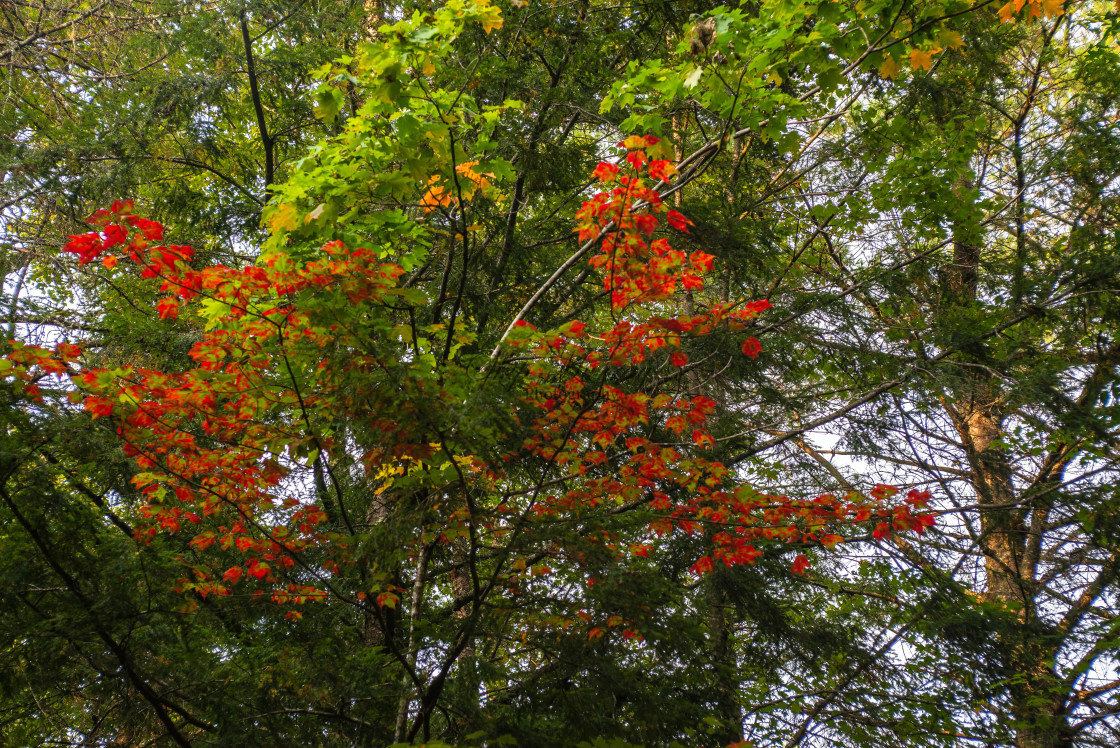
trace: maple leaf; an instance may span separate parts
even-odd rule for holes
[[[946,29],[940,32],[937,37],[939,45],[949,49],[957,49],[965,45],[960,32]]]
[[[648,165],[648,173],[652,179],[667,183],[678,173],[674,164],[666,160],[651,160]]]
[[[69,236],[70,241],[63,246],[63,251],[79,255],[79,265],[87,264],[97,257],[103,249],[102,239],[98,233],[88,233],[86,234]]]
[[[482,13],[480,22],[486,34],[488,34],[492,31],[502,28],[504,21],[499,8],[483,3],[478,6]]]
[[[666,214],[666,219],[670,226],[685,233],[688,233],[688,226],[693,225],[691,221],[675,210],[671,210]]]
[[[300,225],[301,219],[301,214],[298,208],[294,205],[286,203],[282,203],[272,210],[266,219],[266,223],[274,232],[285,231],[293,231]]]
[[[618,165],[607,162],[600,162],[591,175],[602,183],[607,183],[615,180],[620,170]]]
[[[200,551],[204,550],[214,544],[216,538],[213,532],[206,532],[200,534],[190,541],[190,545]],[[234,567],[239,569],[241,567]]]
[[[160,319],[173,319],[177,318],[179,310],[179,301],[172,297],[167,297],[159,301],[157,305],[158,314]]]
[[[933,56],[941,51],[941,48],[936,48],[929,50],[913,49],[909,55],[911,67],[917,70],[928,70],[932,68],[933,60]]]
[[[91,413],[93,419],[104,417],[111,415],[113,410],[113,403],[109,400],[104,398],[93,396],[89,396],[84,399],[83,403],[85,410]]]
[[[693,440],[696,445],[702,448],[714,448],[715,444],[714,438],[710,434],[698,429],[693,431]]]
[[[1064,0],[1039,0],[1037,4],[1041,10],[1042,14],[1045,18],[1055,17],[1064,14],[1063,4],[1064,6]]]
[[[810,565],[809,559],[803,554],[796,555],[796,557],[791,567],[791,570],[794,574],[803,575]]]
[[[473,183],[479,189],[485,189],[491,184],[487,178],[493,179],[494,173],[482,173],[475,170],[475,167],[480,163],[477,161],[469,161],[457,165],[455,170],[459,175],[463,176]]]
[[[893,79],[901,71],[901,67],[893,55],[888,55],[881,64],[878,69],[880,76],[887,79]]]
[[[706,555],[697,560],[689,569],[698,576],[702,576],[710,572],[714,569],[714,564],[712,558]]]
[[[757,358],[762,348],[760,343],[755,337],[750,337],[742,343],[741,348],[742,353],[747,356],[753,358]]]
[[[421,199],[420,206],[426,214],[441,207],[449,205],[452,201],[451,193],[438,184],[440,179],[439,176],[433,176],[429,181],[427,190]]]

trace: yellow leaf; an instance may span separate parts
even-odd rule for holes
[[[879,67],[878,70],[879,74],[884,78],[892,79],[900,72],[901,68],[899,64],[895,59],[893,55],[889,55]]]
[[[267,220],[269,227],[274,231],[291,231],[297,228],[300,222],[300,217],[299,212],[295,205],[285,203],[279,205],[271,214]]]
[[[937,38],[940,45],[946,48],[953,49],[957,49],[963,46],[964,44],[961,34],[957,31],[949,30],[944,30],[939,33]]]
[[[1011,7],[1011,3],[1010,2],[999,8],[998,12],[1001,22],[1007,23],[1011,21],[1014,14],[1014,12]]]
[[[489,5],[485,2],[481,2],[478,7],[483,12],[479,20],[484,30],[487,34],[494,30],[502,28],[504,21],[499,8]]]
[[[1046,18],[1054,17],[1063,14],[1063,0],[1040,0],[1039,5],[1041,7],[1042,13]]]

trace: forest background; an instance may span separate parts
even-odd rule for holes
[[[1120,743],[1119,562],[1120,222],[1120,5],[1100,0],[759,0],[732,7],[692,2],[247,2],[13,0],[0,5],[0,173],[4,428],[0,436],[0,730],[4,745],[384,745],[428,740],[458,745],[1111,746]]]

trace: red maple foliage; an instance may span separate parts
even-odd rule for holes
[[[28,397],[39,397],[37,383],[46,376],[65,376],[76,389],[72,396],[95,418],[110,419],[138,470],[132,482],[144,498],[139,539],[147,542],[159,532],[188,532],[198,557],[187,561],[182,587],[202,594],[227,594],[237,585],[250,583],[279,603],[296,605],[338,594],[331,577],[352,560],[354,528],[342,496],[327,491],[332,463],[348,448],[319,427],[342,413],[377,436],[361,457],[370,481],[406,475],[421,465],[430,490],[447,494],[453,485],[463,498],[427,509],[418,536],[403,543],[447,543],[484,533],[498,543],[519,533],[546,532],[559,521],[643,509],[651,514],[642,540],[626,542],[606,525],[593,539],[615,556],[647,557],[669,533],[706,536],[708,550],[691,567],[699,576],[723,565],[751,564],[770,547],[834,546],[867,521],[876,521],[875,537],[926,528],[934,519],[921,511],[929,495],[912,491],[903,504],[890,504],[894,489],[802,500],[768,495],[738,481],[733,471],[709,455],[719,448],[716,402],[703,394],[627,389],[625,370],[662,363],[688,370],[687,341],[709,335],[742,336],[754,318],[769,308],[769,301],[712,303],[697,314],[666,314],[676,293],[701,291],[715,258],[706,252],[676,250],[662,233],[662,223],[686,233],[692,222],[667,207],[650,181],[667,182],[675,172],[671,163],[648,156],[656,137],[628,137],[620,163],[601,163],[593,172],[602,189],[576,213],[579,238],[598,242],[589,264],[600,272],[611,302],[606,313],[543,331],[521,319],[505,343],[525,368],[521,386],[507,399],[508,419],[525,433],[519,441],[483,445],[461,441],[437,422],[465,396],[449,374],[453,367],[476,384],[490,374],[420,347],[416,332],[400,323],[428,300],[398,283],[405,271],[368,249],[330,242],[309,262],[278,253],[248,268],[194,267],[191,247],[161,244],[164,227],[134,214],[132,202],[119,202],[89,218],[96,230],[72,237],[64,249],[85,265],[115,249],[166,294],[156,305],[160,319],[176,319],[185,305],[202,298],[210,306],[212,326],[189,352],[195,368],[177,372],[85,366],[81,347],[66,342],[51,350],[15,343],[10,373],[25,380]],[[544,560],[579,569],[584,553],[556,538],[533,569],[514,562],[501,574],[505,588],[516,594],[520,577],[551,571]],[[286,496],[285,478],[299,466],[312,466],[319,490],[314,501]],[[378,607],[396,607],[402,592],[387,580],[373,592]],[[754,359],[762,349],[756,337],[744,338],[741,353]],[[804,574],[810,561],[799,553],[791,570]],[[219,550],[222,558],[209,563],[201,553]],[[524,464],[536,470],[536,480],[525,479]],[[589,629],[594,640],[609,626]]]

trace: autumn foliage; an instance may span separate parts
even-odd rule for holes
[[[160,318],[173,319],[198,302],[206,332],[189,353],[196,367],[180,372],[86,366],[80,344],[62,343],[52,351],[17,343],[9,359],[31,398],[45,377],[62,378],[91,417],[111,420],[138,470],[132,482],[144,498],[142,541],[160,532],[189,534],[195,558],[185,559],[181,589],[221,596],[244,584],[287,606],[329,598],[339,568],[354,562],[355,519],[329,490],[332,463],[356,445],[337,442],[321,427],[342,411],[380,437],[361,444],[367,479],[382,491],[422,468],[424,489],[463,496],[425,514],[422,534],[402,541],[416,546],[487,534],[492,545],[519,533],[544,532],[559,519],[605,517],[639,507],[653,513],[643,534],[625,542],[606,525],[592,539],[618,558],[648,556],[670,534],[706,535],[710,552],[695,559],[693,573],[753,562],[764,553],[816,545],[831,548],[868,525],[879,538],[932,525],[933,517],[920,511],[929,495],[912,491],[902,503],[891,503],[895,490],[881,485],[871,495],[821,496],[808,501],[769,495],[737,481],[734,471],[709,456],[717,449],[717,402],[700,392],[681,394],[626,389],[626,369],[667,365],[665,382],[685,373],[690,364],[681,344],[697,336],[736,335],[744,355],[757,358],[762,346],[746,331],[769,302],[715,303],[696,313],[680,315],[673,299],[679,292],[700,292],[715,260],[710,254],[673,249],[672,232],[688,232],[690,221],[665,205],[654,185],[672,179],[673,164],[648,156],[658,139],[647,135],[618,144],[624,157],[594,170],[601,189],[575,214],[580,240],[598,240],[591,262],[611,299],[609,312],[543,332],[522,321],[507,339],[502,368],[519,367],[521,387],[506,400],[507,416],[521,437],[492,445],[462,444],[430,414],[453,408],[447,371],[479,375],[477,361],[432,347],[425,351],[407,324],[409,306],[427,303],[421,295],[398,284],[405,271],[366,249],[330,242],[313,261],[302,262],[279,253],[246,268],[193,267],[191,247],[159,244],[164,227],[135,214],[132,203],[120,202],[91,216],[92,232],[72,237],[65,249],[84,263],[100,261],[153,280],[166,295],[156,306]],[[556,541],[534,568],[539,575],[562,563],[577,571],[587,552]],[[316,501],[289,496],[291,474],[310,467],[319,488]],[[386,578],[359,597],[395,607],[401,592]],[[533,573],[523,563],[501,571],[507,590],[517,592],[517,575]],[[206,555],[213,548],[236,560],[229,566]],[[799,552],[791,568],[804,574],[810,561]],[[526,483],[527,464],[537,479]]]

